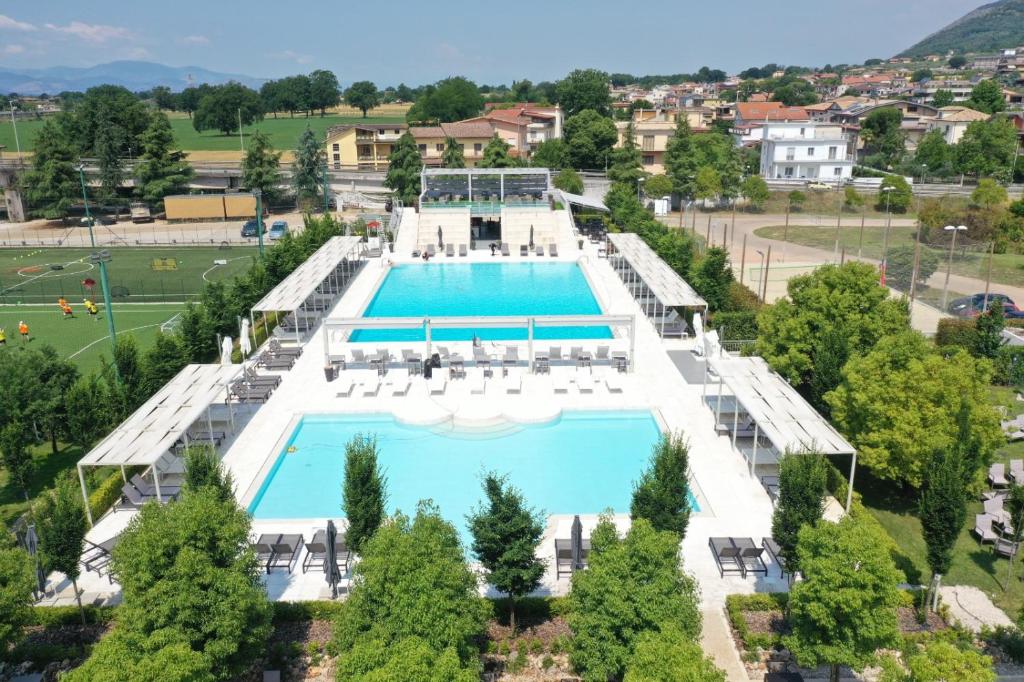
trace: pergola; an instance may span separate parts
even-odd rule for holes
[[[558,190],[564,204],[575,206],[586,209],[594,210],[607,213],[609,209],[601,200],[577,194],[567,192],[563,190]]]
[[[848,455],[852,457],[846,504],[847,512],[850,508],[856,464],[856,449],[781,376],[771,369],[763,358],[730,355],[719,350],[706,353],[707,364],[718,377],[718,396],[714,403],[716,423],[720,423],[723,406],[733,413],[733,445],[735,446],[739,414],[741,410],[754,421],[754,442],[750,468],[752,476],[757,463],[759,436],[764,435],[776,450],[775,456],[784,453],[819,453],[825,455]],[[731,390],[732,396],[722,395],[725,385]],[[705,373],[704,391],[706,395],[707,377]]]
[[[498,328],[523,329],[527,331],[528,361],[532,372],[534,361],[534,351],[535,329],[539,327],[627,326],[629,338],[629,370],[633,371],[635,363],[635,317],[631,315],[568,315],[564,316],[488,316],[446,317],[328,318],[323,321],[322,329],[324,336],[325,366],[341,360],[341,356],[331,352],[332,331],[345,332],[361,329],[419,329],[425,332],[425,357],[431,357],[431,332],[435,329],[463,329]]]
[[[358,269],[361,256],[362,236],[336,236],[331,238],[250,309],[251,322],[255,330],[255,312],[290,312],[294,318],[296,341],[301,343],[301,332],[311,330],[319,319],[322,311],[330,307],[351,275]]]
[[[243,365],[217,365],[189,364],[155,394],[86,454],[77,465],[86,511],[90,525],[93,521],[88,501],[88,492],[84,475],[84,467],[118,466],[126,482],[125,467],[132,466],[152,467],[157,499],[161,499],[159,470],[156,465],[170,452],[178,441],[182,439],[185,449],[189,447],[188,430],[205,416],[208,432],[213,433],[211,409],[214,403],[224,400],[226,405],[230,383],[242,372]],[[228,414],[233,428],[233,412],[228,404]]]
[[[542,200],[550,189],[550,171],[545,168],[470,168],[462,169],[428,168],[424,167],[421,174],[421,205],[429,206],[429,200],[437,200],[444,196],[460,196],[471,202],[484,200],[505,202],[507,196],[527,196]]]
[[[608,256],[621,279],[636,296],[639,289],[650,293],[654,300],[650,301],[645,299],[640,302],[646,314],[655,316],[655,320],[660,320],[659,333],[663,335],[669,309],[676,308],[688,308],[696,310],[707,310],[707,302],[697,292],[635,233],[608,233],[607,238],[612,248],[608,250]]]

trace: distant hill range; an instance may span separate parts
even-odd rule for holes
[[[901,53],[897,56],[912,57],[921,57],[934,54],[941,55],[951,50],[959,52],[990,52],[1024,45],[1024,0],[999,0],[977,8]]]
[[[133,91],[147,90],[157,86],[166,86],[175,91],[203,83],[220,84],[233,80],[258,89],[266,80],[242,75],[217,72],[194,66],[174,67],[156,63],[140,61],[117,61],[85,68],[65,67],[58,66],[40,69],[6,69],[0,65],[0,92],[26,95],[55,94],[64,91],[83,91],[96,85],[107,84],[121,85]]]

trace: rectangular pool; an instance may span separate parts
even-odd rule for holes
[[[466,516],[482,499],[481,476],[486,470],[508,475],[510,482],[521,490],[529,504],[547,514],[596,514],[610,508],[620,513],[628,513],[633,485],[648,462],[652,447],[661,436],[658,424],[650,411],[568,411],[549,423],[524,425],[508,422],[475,429],[455,429],[450,423],[431,427],[411,426],[398,422],[390,415],[307,415],[299,422],[248,508],[256,519],[343,518],[341,507],[345,444],[358,434],[376,436],[380,463],[387,480],[388,513],[399,509],[411,515],[420,499],[433,498],[446,518],[464,530]],[[695,499],[690,495],[691,510],[700,511]]]
[[[500,262],[496,263],[433,263],[396,265],[391,268],[363,315],[363,318],[578,315],[600,315],[602,311],[579,264],[563,262]],[[442,341],[471,340],[474,334],[483,340],[526,340],[526,329],[478,328],[431,330],[432,339]],[[426,333],[420,329],[362,329],[353,331],[351,342],[423,341]],[[579,327],[536,328],[535,337],[539,339],[612,339],[609,327]]]

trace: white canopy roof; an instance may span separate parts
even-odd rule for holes
[[[787,382],[769,367],[764,358],[734,356],[726,354],[712,353],[707,357],[711,367],[732,391],[736,400],[758,425],[760,431],[780,453],[816,452],[827,455],[847,455],[855,453],[855,448]]]
[[[193,424],[200,419],[211,404],[226,397],[227,386],[242,369],[242,365],[210,365],[190,364],[182,370],[79,461],[79,466],[113,466],[152,465],[161,459]]]
[[[609,233],[607,236],[617,252],[625,259],[662,305],[671,307],[707,308],[707,302],[698,295],[692,287],[648,246],[639,235],[632,233]]]
[[[330,239],[255,305],[251,310],[264,312],[281,311],[296,311],[306,301],[337,267],[341,261],[355,252],[362,240],[360,236],[335,236]]]
[[[561,190],[559,191],[565,204],[571,204],[587,208],[604,212],[609,212],[608,208],[602,201],[582,195],[571,193]]]

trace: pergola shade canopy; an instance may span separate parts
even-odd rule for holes
[[[608,207],[600,200],[585,196],[564,191],[565,190],[559,190],[563,203],[580,207],[586,209],[595,210],[603,212],[609,212]]]
[[[646,244],[640,236],[634,233],[609,233],[607,237],[617,253],[629,266],[650,290],[662,305],[668,307],[707,308],[707,303],[693,288]]]
[[[257,312],[297,311],[337,268],[343,260],[358,253],[363,237],[355,236],[336,236],[331,238],[308,259],[300,265],[251,309]]]

